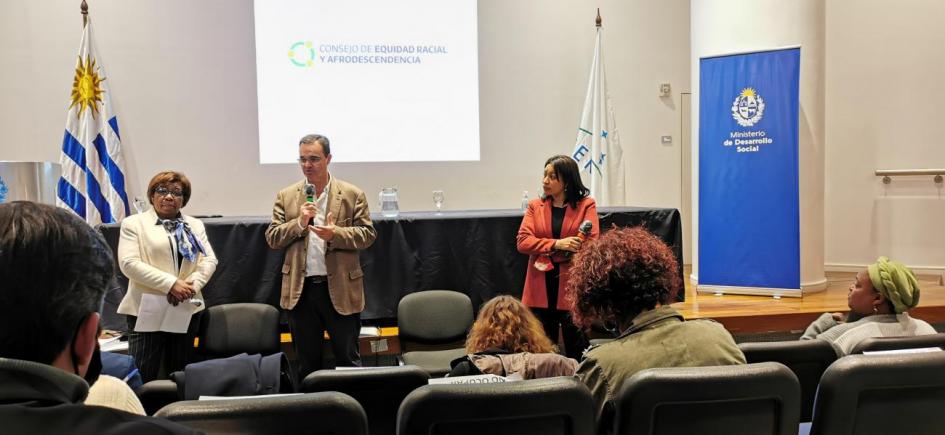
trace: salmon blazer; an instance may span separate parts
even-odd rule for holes
[[[552,238],[552,207],[550,198],[545,200],[535,199],[530,201],[517,235],[517,249],[521,253],[530,255],[522,298],[523,305],[539,308],[548,308],[549,304],[544,273],[535,268],[534,264],[539,255],[552,253],[556,239]],[[599,220],[596,210],[596,204],[593,198],[588,197],[578,201],[576,207],[567,206],[560,233],[561,238],[578,235],[578,229],[583,220],[589,220],[593,225],[588,239],[596,239],[600,234]],[[568,310],[565,291],[570,267],[570,261],[558,263],[560,271],[558,298],[555,304],[558,310]],[[564,256],[554,255],[554,261],[564,260]]]

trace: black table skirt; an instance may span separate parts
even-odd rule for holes
[[[398,301],[409,293],[432,289],[458,290],[469,295],[475,307],[499,294],[509,294],[520,297],[522,293],[528,257],[517,252],[515,238],[522,219],[522,212],[517,210],[484,210],[482,211],[401,213],[397,218],[387,218],[375,213],[371,215],[378,235],[374,244],[360,255],[365,277],[366,306],[361,319],[395,319]],[[209,239],[219,260],[215,273],[203,291],[208,306],[241,302],[259,302],[279,307],[281,274],[284,252],[269,249],[263,236],[269,223],[269,217],[228,217],[224,218],[203,218]],[[665,241],[672,249],[679,263],[679,274],[682,279],[682,235],[680,215],[676,209],[656,209],[632,207],[598,208],[603,232],[615,225],[622,227],[641,225]],[[127,286],[127,280],[119,271],[116,285],[106,296],[103,315],[105,329],[126,330],[124,317],[115,313]],[[116,253],[120,225],[109,224],[98,227]],[[680,292],[679,301],[685,296]]]

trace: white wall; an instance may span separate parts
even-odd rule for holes
[[[601,7],[604,22],[606,67],[629,175],[628,205],[678,207],[680,198],[679,93],[689,89],[689,1],[632,2],[613,0],[596,2],[525,0],[481,0],[479,4],[481,162],[332,164],[334,175],[360,185],[372,199],[382,186],[399,186],[402,210],[432,209],[431,190],[445,189],[445,209],[514,208],[520,204],[522,189],[536,196],[543,160],[552,154],[572,151],[592,54],[595,7]],[[258,165],[252,2],[248,0],[158,1],[91,0],[90,15],[119,120],[132,195],[140,196],[150,176],[163,168],[184,171],[193,181],[194,193],[186,212],[193,214],[268,215],[276,190],[302,177],[296,165]],[[0,146],[0,160],[58,160],[81,23],[76,0],[5,1],[0,23],[0,130],[6,135]],[[657,94],[659,82],[673,83],[673,98],[661,100]],[[673,135],[674,146],[660,146],[660,135]],[[304,125],[297,133],[320,132],[318,125]],[[391,138],[394,146],[409,146],[409,138]]]
[[[945,199],[942,185],[935,186],[930,177],[897,178],[887,187],[872,172],[877,169],[945,168],[945,27],[941,24],[945,13],[945,2],[933,0],[906,0],[895,2],[880,0],[828,0],[826,10],[826,44],[827,56],[826,79],[826,262],[829,269],[842,269],[844,265],[861,267],[883,254],[917,268],[945,270]]]

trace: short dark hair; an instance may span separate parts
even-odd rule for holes
[[[318,134],[309,134],[304,136],[300,139],[299,146],[306,144],[312,144],[317,143],[322,146],[324,155],[327,156],[331,154],[330,149],[330,141],[326,136]]]
[[[73,338],[79,324],[92,313],[100,311],[104,294],[114,280],[115,268],[112,253],[101,234],[75,215],[61,208],[24,201],[0,204],[0,307],[0,357],[32,361],[50,365]]]
[[[671,249],[661,240],[641,227],[629,228],[615,228],[603,234],[596,240],[586,242],[572,260],[568,282],[569,297],[573,302],[571,313],[575,324],[589,330],[593,324],[613,322],[619,324],[631,319],[641,312],[655,308],[656,304],[665,304],[676,296],[682,285],[678,272],[678,263]]]
[[[150,181],[148,187],[148,200],[150,203],[157,188],[172,183],[180,183],[182,188],[183,198],[182,206],[186,206],[189,201],[191,194],[191,184],[188,178],[182,173],[174,171],[163,171],[156,174]]]
[[[563,155],[556,155],[549,158],[545,163],[545,167],[551,165],[559,180],[563,183],[565,200],[572,208],[576,208],[579,201],[590,195],[590,190],[583,184],[577,164],[573,158]]]

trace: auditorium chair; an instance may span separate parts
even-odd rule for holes
[[[182,401],[170,404],[158,411],[155,416],[165,418],[203,432],[208,435],[221,434],[276,435],[314,433],[329,435],[367,435],[367,419],[364,411],[355,399],[340,392],[321,392],[317,393],[278,396],[262,396],[240,399],[193,401]]]
[[[624,381],[616,396],[613,426],[615,434],[649,434],[654,435],[687,434],[781,434],[796,434],[798,430],[800,407],[800,389],[797,378],[786,366],[774,361],[754,364],[722,366],[657,368],[640,371]]]
[[[165,406],[175,402],[181,400],[177,385],[174,381],[167,379],[159,379],[145,383],[135,391],[147,415],[152,415]]]
[[[218,358],[227,357],[243,353],[269,355],[280,351],[279,318],[279,310],[270,305],[257,303],[234,303],[214,306],[206,309],[201,319],[198,335],[200,353],[210,358]]]
[[[945,347],[945,333],[902,337],[874,337],[865,339],[852,348],[851,354],[861,354],[865,352],[878,351],[924,348],[930,348],[934,347],[941,348]]]
[[[280,351],[279,330],[279,310],[267,304],[251,303],[235,303],[209,307],[203,312],[198,331],[199,351],[204,358],[219,358],[232,356],[242,353],[269,355]],[[147,414],[151,415],[165,405],[181,399],[177,382],[167,379],[160,379],[145,383],[136,392]],[[183,379],[182,372],[174,372],[176,378]]]
[[[475,384],[427,385],[415,390],[406,397],[400,407],[397,420],[397,433],[403,435],[423,434],[428,435],[565,435],[590,435],[594,433],[594,405],[592,397],[586,387],[574,377],[556,377],[531,380],[495,383]]]
[[[817,393],[812,423],[801,425],[801,433],[826,434],[888,435],[939,434],[945,432],[945,422],[939,413],[945,410],[945,352],[938,351],[927,353],[876,355],[851,355],[839,359],[826,370]]]
[[[450,371],[449,363],[454,359],[465,356],[464,343],[466,335],[473,322],[473,309],[471,301],[467,295],[459,292],[443,290],[428,290],[409,294],[399,301],[397,318],[403,363],[407,365],[415,365],[427,371],[431,377],[442,377]]]
[[[397,367],[385,367],[337,370],[319,370],[308,375],[302,382],[301,392],[338,391],[349,395],[357,400],[366,412],[370,435],[384,435],[396,433],[396,419],[398,410],[403,399],[415,389],[427,384],[430,377],[426,371],[416,366],[401,366]]]
[[[755,363],[771,361],[781,363],[790,369],[797,377],[800,385],[801,397],[800,422],[811,422],[814,399],[819,381],[823,373],[837,358],[837,354],[830,342],[823,340],[796,340],[794,341],[762,342],[741,343],[738,345],[744,354],[748,363]]]

